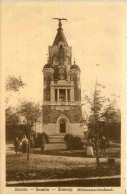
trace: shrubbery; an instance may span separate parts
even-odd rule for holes
[[[78,150],[83,149],[83,144],[80,137],[79,136],[75,136],[71,134],[66,134],[64,138],[64,140],[66,143],[67,149],[70,150]]]
[[[44,137],[44,138],[47,144],[48,142],[49,144],[49,139],[48,135],[44,132],[40,133],[39,134],[38,132],[37,137],[35,140],[35,146],[36,148],[40,148],[41,146],[42,137]]]

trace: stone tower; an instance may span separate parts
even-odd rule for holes
[[[63,32],[61,21],[59,18],[59,24],[56,36],[52,46],[49,46],[49,59],[47,64],[43,68],[44,87],[43,88],[43,130],[49,135],[60,133],[70,133],[76,135],[83,135],[83,131],[81,126],[82,118],[81,96],[80,75],[80,70],[79,66],[74,63],[73,66],[71,59],[72,51],[71,47],[69,47]]]

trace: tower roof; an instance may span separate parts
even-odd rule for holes
[[[57,18],[52,18],[55,19],[59,20],[57,32],[53,45],[54,47],[54,45],[58,45],[60,41],[61,42],[62,41],[63,42],[67,45],[68,45],[65,37],[63,32],[61,20],[67,20],[65,19],[61,18],[63,19]]]
[[[79,66],[77,64],[76,66],[75,60],[73,65],[71,65],[70,69],[79,70],[80,70]]]
[[[50,68],[54,69],[53,68],[53,67],[49,62],[45,65],[44,65],[43,69]]]

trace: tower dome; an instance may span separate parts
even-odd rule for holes
[[[75,63],[75,60],[73,65],[71,65],[70,70],[80,70],[79,66]]]
[[[53,70],[53,66],[48,62],[48,63],[44,65],[43,69],[52,68]]]

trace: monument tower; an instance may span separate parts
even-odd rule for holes
[[[49,59],[47,63],[43,68],[43,80],[44,78],[43,85],[43,130],[49,135],[61,133],[60,134],[70,133],[76,135],[83,135],[83,131],[81,127],[82,118],[81,95],[80,74],[81,72],[79,66],[74,62],[72,65],[72,51],[71,47],[69,47],[63,32],[62,25],[61,21],[67,19],[53,18],[58,20],[59,22],[56,36],[52,46],[49,46],[48,50],[49,54]]]

